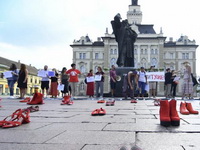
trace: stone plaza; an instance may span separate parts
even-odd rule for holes
[[[118,150],[131,150],[132,147],[136,145],[143,150],[200,150],[200,119],[199,115],[183,115],[179,114],[181,121],[179,127],[164,127],[160,125],[159,112],[159,106],[154,106],[153,99],[145,100],[138,100],[138,103],[130,103],[130,100],[117,100],[114,106],[105,106],[105,103],[99,105],[96,100],[89,100],[85,97],[79,97],[78,100],[74,100],[74,105],[60,105],[62,99],[47,99],[43,105],[39,105],[39,111],[30,113],[31,122],[27,124],[23,124],[18,127],[3,129],[5,128],[0,128],[0,150],[36,150],[40,149],[45,150]],[[31,107],[25,103],[20,103],[18,99],[9,99],[5,97],[2,97],[0,112],[0,120],[3,120],[7,116],[11,115],[16,109]],[[100,108],[106,109],[106,115],[102,116],[91,116],[91,112],[95,109],[99,109]],[[200,100],[191,100],[194,109],[199,111]],[[177,110],[179,112],[181,99],[180,101],[180,97],[177,101]]]

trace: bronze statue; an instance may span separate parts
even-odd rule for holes
[[[114,18],[113,22],[112,20],[111,22],[113,30],[113,32],[115,36],[115,38],[118,44],[118,54],[117,65],[120,67],[134,67],[134,42],[135,42],[137,37],[137,33],[131,29],[130,25],[129,25],[127,20],[120,21],[121,19],[121,18],[120,14],[117,14]]]

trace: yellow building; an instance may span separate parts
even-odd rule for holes
[[[0,75],[1,73],[0,82],[0,95],[9,95],[9,88],[7,83],[7,79],[3,78],[3,75],[2,77],[3,72],[8,71],[12,63],[16,64],[17,68],[19,69],[21,64],[20,61],[18,62],[13,61],[2,57],[0,57]],[[37,72],[38,70],[34,67],[30,65],[26,65],[28,72],[28,81],[27,94],[30,95],[34,93],[34,89],[35,87],[39,87],[39,92],[40,90],[41,92],[40,87],[41,78],[37,76]],[[17,83],[15,83],[14,88],[14,93],[15,95],[19,95],[19,88],[17,88]]]

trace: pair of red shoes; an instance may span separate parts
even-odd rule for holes
[[[98,100],[97,103],[105,103],[105,100]]]
[[[194,114],[198,114],[199,112],[193,109],[192,104],[191,103],[183,102],[185,103],[181,102],[180,107],[180,113],[184,115]]]
[[[36,92],[31,100],[28,99],[30,98],[25,98],[24,102],[25,101],[27,100],[27,104],[30,105],[44,104],[43,99],[43,94],[39,93]],[[29,101],[28,102],[28,100],[29,100]],[[20,102],[21,102],[21,101],[20,100]]]
[[[106,101],[106,106],[114,106],[115,102],[115,100],[110,100]]]
[[[22,110],[23,109],[19,109],[17,110],[11,115],[5,118],[4,120],[0,121],[0,127],[4,128],[8,128],[20,126],[22,124],[29,123],[30,121],[30,111],[26,109]]]
[[[72,105],[73,104],[73,100],[72,102],[70,98],[72,97],[70,96],[64,96],[64,100],[63,98],[61,105]]]
[[[174,126],[179,126],[180,124],[180,118],[176,109],[176,100],[170,100],[172,101],[164,100],[160,100],[160,112],[159,110],[160,118],[160,124],[163,126],[167,127],[171,125]]]
[[[106,114],[106,110],[102,108],[98,109],[96,109],[92,111],[91,115],[94,116],[101,115],[105,115]]]
[[[132,99],[130,103],[137,103],[137,100],[133,99],[133,101]]]

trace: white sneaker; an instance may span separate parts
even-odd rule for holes
[[[11,99],[12,99],[16,98],[13,96],[8,97]]]

